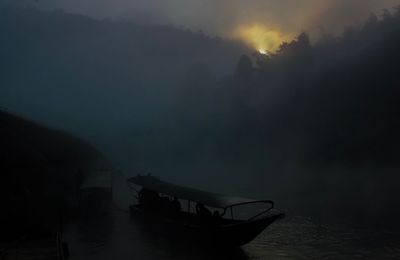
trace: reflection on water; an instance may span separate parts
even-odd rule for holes
[[[272,225],[253,242],[241,248],[232,251],[211,249],[197,246],[193,243],[169,239],[169,236],[161,235],[141,226],[137,220],[130,217],[128,212],[114,209],[107,214],[94,217],[87,216],[67,227],[65,234],[65,240],[69,243],[71,260],[84,259],[116,259],[120,260],[129,259],[242,259],[400,259],[400,244],[396,233],[353,230],[317,225],[306,218],[287,218]]]
[[[400,259],[400,251],[399,234],[393,233],[362,230],[352,230],[348,228],[319,225],[315,224],[308,219],[299,217],[282,221],[271,226],[267,231],[263,233],[252,243],[246,246],[245,250],[252,253],[255,258],[270,259],[370,259]]]

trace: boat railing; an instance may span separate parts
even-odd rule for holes
[[[259,201],[252,201],[234,204],[224,208],[224,211],[223,216],[226,212],[228,208],[229,209],[231,210],[232,219],[233,217],[233,208],[236,207],[253,204],[258,204],[262,203],[270,205],[259,213],[247,219],[247,221],[251,221],[265,214],[266,214],[274,208],[274,202],[271,200],[261,200]]]

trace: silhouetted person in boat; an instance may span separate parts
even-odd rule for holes
[[[157,192],[150,190],[146,188],[143,188],[139,193],[139,202],[141,206],[145,209],[150,210],[157,210],[160,208],[160,204],[161,200],[159,195]]]
[[[196,206],[196,211],[200,219],[200,224],[202,225],[206,225],[211,223],[212,221],[212,214],[210,210],[206,208],[203,204],[199,203]]]
[[[178,199],[177,197],[173,197],[175,198],[171,201],[170,206],[172,210],[176,212],[180,212],[181,210],[181,204]]]
[[[160,197],[159,205],[160,209],[163,213],[167,213],[165,212],[169,211],[171,201],[170,203],[170,201],[169,197],[162,196],[164,197]]]
[[[169,203],[168,212],[170,216],[175,217],[173,218],[179,217],[180,213],[182,209],[181,207],[181,203],[179,202],[178,198],[174,197],[174,199]]]
[[[222,220],[222,217],[220,213],[218,213],[220,212],[216,210],[213,212],[212,219],[213,224],[217,226],[221,224]]]

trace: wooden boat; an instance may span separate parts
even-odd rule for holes
[[[137,192],[138,203],[131,205],[130,208],[131,215],[139,217],[152,225],[168,229],[169,233],[180,234],[187,238],[194,238],[198,241],[217,246],[241,246],[250,242],[262,232],[267,227],[280,218],[284,216],[283,213],[274,209],[274,202],[270,200],[259,200],[223,195],[176,185],[162,181],[153,176],[146,176],[138,175],[127,180],[128,184]],[[262,206],[260,211],[256,214],[246,219],[239,219],[234,217],[234,210],[244,206],[246,207],[254,205]],[[171,209],[171,198],[177,199],[187,202],[187,208]],[[140,191],[134,188],[135,185],[142,187]],[[208,209],[215,209],[214,214]],[[196,210],[192,209],[196,203]]]

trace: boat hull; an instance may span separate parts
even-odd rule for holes
[[[283,213],[272,214],[256,220],[246,221],[234,221],[226,220],[228,223],[221,225],[202,225],[195,221],[188,221],[184,218],[178,220],[166,217],[161,214],[154,214],[145,211],[135,206],[131,206],[130,211],[132,216],[140,219],[144,225],[155,229],[169,236],[173,236],[180,239],[188,240],[192,240],[206,245],[222,247],[238,247],[247,244],[257,237],[264,229],[283,216]]]

